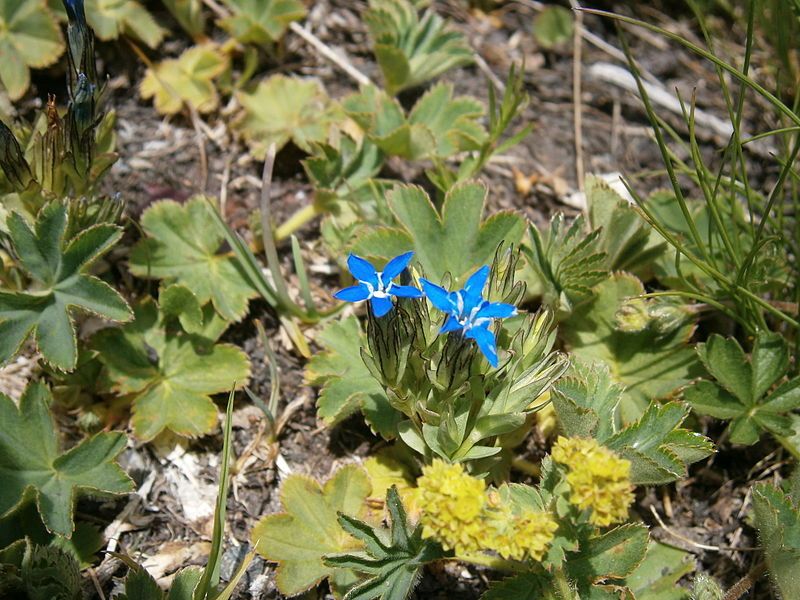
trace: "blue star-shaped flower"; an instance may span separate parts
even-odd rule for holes
[[[392,309],[393,304],[389,296],[412,298],[419,298],[423,296],[422,292],[415,287],[396,284],[392,282],[408,265],[414,253],[408,252],[396,257],[389,261],[382,272],[378,272],[372,264],[366,260],[353,254],[348,257],[348,267],[354,278],[359,282],[355,285],[345,288],[334,294],[335,298],[349,302],[358,302],[366,300],[370,300],[375,317],[382,317]]]
[[[473,339],[492,366],[497,368],[498,360],[495,334],[488,328],[494,319],[508,318],[517,314],[516,307],[508,303],[490,302],[482,297],[482,292],[488,278],[490,270],[489,266],[483,266],[471,276],[461,290],[451,292],[425,279],[420,280],[425,294],[436,308],[447,314],[447,318],[440,332],[462,331],[466,338]]]

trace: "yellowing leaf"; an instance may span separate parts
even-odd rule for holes
[[[179,58],[165,60],[148,69],[140,85],[140,95],[146,99],[153,98],[156,109],[163,114],[174,114],[180,111],[186,103],[192,106],[199,112],[206,113],[215,110],[220,102],[213,80],[228,68],[228,58],[221,53],[216,45],[210,43],[189,48]]]
[[[54,17],[47,6],[46,0],[1,0],[0,5],[0,81],[12,100],[20,99],[30,84],[30,68],[41,68],[53,64],[64,50],[65,46],[62,34]]]
[[[267,560],[278,563],[276,582],[280,592],[291,597],[310,588],[325,578],[329,579],[336,598],[358,580],[353,571],[326,566],[322,559],[323,555],[360,549],[361,544],[344,531],[338,521],[338,512],[353,517],[360,517],[364,511],[365,500],[372,490],[366,471],[355,465],[347,465],[338,470],[335,475],[322,486],[312,479],[301,475],[291,475],[285,480],[281,492],[281,500],[285,512],[266,516],[260,520],[253,530],[251,538],[254,545],[258,543],[258,552]]]
[[[220,21],[220,25],[234,37],[242,43],[264,45],[278,41],[285,33],[290,23],[304,18],[307,12],[303,3],[298,0],[224,0],[225,4],[233,11],[233,15]]]
[[[337,121],[339,110],[328,97],[320,82],[314,79],[303,79],[277,75],[260,83],[252,93],[242,92],[237,96],[244,110],[234,125],[248,143],[252,153],[256,158],[263,159],[267,148],[273,141],[280,150],[290,139],[301,149],[311,152],[311,142],[323,142],[327,140],[330,129]]]
[[[117,39],[120,35],[128,33],[133,34],[151,48],[156,48],[161,42],[167,31],[158,25],[152,16],[140,3],[133,0],[85,0],[85,10],[88,22],[98,37],[105,41]]]

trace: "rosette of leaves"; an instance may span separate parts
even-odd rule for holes
[[[74,316],[75,311],[94,314],[112,321],[123,322],[130,320],[132,314],[125,300],[110,286],[89,273],[90,267],[118,241],[122,234],[121,228],[108,224],[100,224],[89,227],[71,239],[67,239],[68,215],[66,206],[54,201],[42,210],[33,229],[19,213],[13,212],[7,221],[12,247],[19,263],[29,276],[31,283],[24,291],[0,291],[0,362],[4,363],[13,358],[31,334],[45,361],[59,369],[70,372],[75,367],[78,353]]]
[[[26,538],[0,550],[0,597],[34,600],[81,600],[84,596],[81,587],[81,579],[79,565],[72,555],[59,547],[35,544]]]
[[[75,501],[80,494],[122,494],[132,491],[133,483],[116,462],[116,458],[126,446],[127,438],[123,433],[99,433],[65,452],[59,452],[56,426],[48,408],[53,400],[47,387],[40,383],[30,383],[21,397],[19,407],[7,396],[0,394],[0,468],[3,475],[3,484],[0,488],[0,518],[19,510],[27,501],[34,501],[46,528],[52,532],[70,538],[75,528],[73,520]]]
[[[294,474],[286,478],[281,489],[281,502],[284,512],[263,517],[255,526],[251,535],[253,545],[266,560],[277,563],[276,582],[279,591],[288,596],[294,596],[315,586],[324,579],[328,580],[335,597],[340,598],[360,580],[353,568],[327,565],[324,557],[361,550],[366,544],[360,539],[353,536],[339,524],[340,515],[361,520],[366,514],[366,500],[371,491],[371,485],[366,472],[356,465],[347,465],[339,469],[323,486],[306,476]]]
[[[758,531],[760,544],[763,549],[768,571],[775,587],[782,598],[795,598],[800,594],[800,581],[797,574],[797,566],[800,560],[800,471],[796,467],[793,474],[780,488],[764,483],[756,485],[753,490],[753,520]]]
[[[104,329],[95,334],[90,342],[105,370],[104,379],[107,391],[130,398],[133,414],[131,421],[135,435],[142,440],[150,440],[163,431],[169,430],[181,436],[194,437],[210,433],[216,425],[218,412],[212,395],[244,386],[250,374],[250,366],[246,355],[236,346],[216,342],[228,325],[207,305],[204,310],[191,291],[182,286],[172,286],[162,291],[160,307],[151,299],[146,299],[135,307],[135,320],[125,327]]]
[[[454,285],[463,283],[463,278],[480,265],[490,263],[499,244],[504,241],[508,246],[518,244],[524,232],[524,220],[516,212],[500,211],[483,220],[487,193],[485,185],[474,182],[466,182],[455,186],[447,193],[439,211],[424,190],[416,186],[397,185],[387,196],[386,202],[397,223],[395,227],[366,227],[356,239],[354,249],[360,255],[385,261],[412,249],[427,278],[441,281],[448,272]]]
[[[651,403],[641,417],[633,423],[623,424],[620,414],[624,401],[624,387],[613,379],[607,366],[601,363],[591,364],[573,362],[570,371],[554,385],[551,396],[561,430],[566,436],[594,438],[631,462],[631,481],[636,485],[649,485],[666,484],[687,476],[689,465],[714,453],[714,447],[706,437],[681,427],[688,414],[688,407],[678,402],[669,402],[662,405]]]
[[[443,159],[462,151],[479,150],[488,135],[479,121],[484,115],[485,107],[476,99],[464,96],[453,98],[453,84],[441,83],[434,86],[419,99],[407,116],[399,102],[374,86],[363,87],[361,91],[346,98],[343,102],[344,109],[364,130],[371,141],[388,155],[398,156],[411,160],[430,158]]]
[[[605,279],[609,273],[606,267],[606,253],[602,250],[600,241],[601,229],[595,229],[589,232],[585,230],[584,219],[581,214],[567,227],[563,213],[557,213],[551,220],[548,230],[544,234],[533,224],[529,225],[530,247],[523,247],[528,259],[541,280],[543,301],[565,315],[570,314],[576,305],[592,295],[591,288]]]
[[[405,600],[417,584],[424,564],[442,558],[445,553],[435,541],[422,539],[422,527],[410,525],[396,486],[392,485],[387,491],[386,505],[391,521],[390,529],[375,526],[343,513],[339,513],[339,524],[347,533],[364,543],[364,550],[360,552],[324,555],[323,562],[328,566],[351,569],[368,577],[349,589],[343,600]]]
[[[133,247],[130,256],[130,270],[137,277],[160,279],[166,284],[177,283],[190,288],[201,306],[210,301],[218,313],[227,320],[238,321],[245,316],[249,300],[257,294],[239,265],[233,252],[222,251],[224,239],[212,212],[216,210],[205,197],[195,196],[182,205],[174,201],[166,200],[152,204],[143,214],[140,222],[146,236]]]
[[[0,3],[0,57],[0,81],[11,99],[15,101],[21,98],[30,85],[30,69],[46,67],[56,62],[65,49],[64,40],[57,22],[48,6],[47,0],[9,0]]]
[[[700,380],[684,390],[684,397],[697,413],[729,421],[728,429],[731,443],[748,445],[755,444],[763,432],[769,432],[787,446],[794,455],[800,455],[800,448],[790,442],[796,434],[790,414],[800,407],[800,377],[784,380],[789,367],[789,350],[786,342],[780,334],[762,331],[756,335],[751,354],[747,355],[735,339],[712,334],[706,342],[697,345],[696,350],[704,367],[715,381]]]
[[[233,124],[248,144],[254,157],[262,161],[270,144],[275,143],[278,150],[290,141],[306,152],[312,152],[311,144],[326,142],[331,128],[338,123],[341,114],[337,106],[328,97],[319,80],[275,75],[262,82],[251,92],[238,92],[237,97],[242,107],[242,111]]]
[[[163,114],[175,114],[181,111],[186,104],[201,113],[211,112],[219,106],[219,96],[213,81],[229,68],[229,59],[216,44],[209,42],[204,44],[193,46],[186,50],[177,59],[167,59],[148,68],[140,85],[140,94],[145,99],[153,99],[156,109]]]
[[[243,44],[254,44],[262,46],[269,46],[279,41],[285,33],[290,23],[304,18],[307,13],[305,6],[298,0],[224,0],[224,4],[233,14],[218,21],[221,27]]]
[[[667,328],[659,319],[647,320],[642,328],[621,327],[618,318],[620,309],[625,307],[628,299],[644,295],[643,285],[636,277],[623,273],[615,273],[590,290],[593,296],[576,307],[570,317],[561,323],[560,332],[569,350],[577,357],[587,362],[601,361],[608,365],[615,381],[625,386],[618,414],[623,423],[630,423],[640,418],[652,400],[668,398],[678,393],[680,388],[703,373],[695,354],[688,344],[694,330],[694,323],[687,319],[668,320],[673,324]]]
[[[430,10],[420,18],[414,5],[406,0],[370,0],[369,9],[364,16],[373,44],[373,50],[384,77],[387,91],[392,95],[421,84],[440,75],[451,68],[472,63],[472,51],[463,35],[449,28],[443,19]]]

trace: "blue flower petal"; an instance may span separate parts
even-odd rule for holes
[[[353,254],[350,254],[347,261],[349,269],[355,279],[371,284],[374,287],[378,287],[378,280],[377,273],[373,265],[366,260]]]
[[[515,306],[510,304],[497,302],[495,303],[487,303],[479,309],[476,314],[476,318],[507,318],[513,316],[518,312]]]
[[[449,292],[443,288],[423,278],[420,281],[425,295],[437,309],[448,314],[453,312],[455,308],[451,300]]]
[[[374,315],[377,317],[381,317],[387,314],[393,308],[393,304],[391,300],[387,297],[371,297],[371,303]]]
[[[423,295],[422,291],[412,286],[406,286],[402,285],[392,284],[391,288],[389,289],[389,293],[397,297],[414,298],[421,298]]]
[[[498,359],[495,336],[487,327],[482,326],[480,327],[474,327],[466,332],[465,337],[470,338],[475,340],[479,348],[487,359],[491,366],[496,368],[498,365]]]
[[[460,330],[463,328],[461,324],[459,324],[458,320],[449,314],[446,320],[439,333],[442,334],[447,333],[453,331]]]
[[[407,252],[396,257],[390,260],[382,271],[382,279],[385,284],[387,284],[396,277],[407,267],[415,252]]]
[[[370,292],[366,285],[362,284],[348,287],[336,292],[333,296],[337,299],[348,302],[357,302],[365,300],[370,297]]]
[[[469,277],[464,287],[464,291],[471,296],[480,296],[485,286],[489,276],[490,268],[488,265],[484,265]]]

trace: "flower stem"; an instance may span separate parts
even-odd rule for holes
[[[276,229],[275,234],[276,241],[281,241],[287,238],[305,224],[323,212],[317,208],[316,204],[312,202],[296,211],[283,223]]]
[[[563,568],[556,568],[552,575],[555,586],[554,585],[553,596],[554,600],[580,600],[580,598],[569,581]]]

